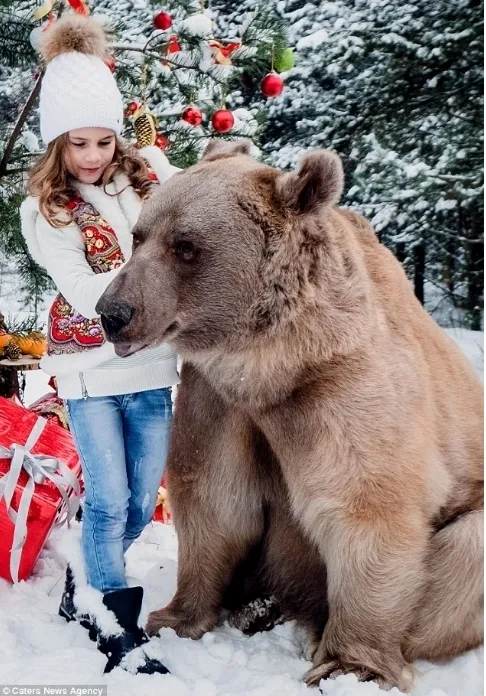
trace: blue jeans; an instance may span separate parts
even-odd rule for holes
[[[80,458],[85,486],[85,496],[82,529],[82,544],[88,584],[105,593],[126,587],[124,553],[153,517],[157,495],[166,462],[172,413],[171,390],[164,388],[117,396],[93,397],[65,401],[71,429]]]

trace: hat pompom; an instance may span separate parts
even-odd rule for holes
[[[41,52],[45,63],[49,63],[54,58],[62,53],[77,52],[101,58],[105,58],[107,54],[107,40],[103,26],[91,18],[75,13],[73,13],[62,17],[44,32],[41,48]]]

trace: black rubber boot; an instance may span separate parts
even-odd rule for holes
[[[63,617],[67,621],[78,621],[89,633],[90,640],[97,641],[98,633],[94,624],[90,622],[89,617],[77,614],[77,610],[74,604],[75,583],[73,574],[71,568],[67,565],[65,585],[58,612],[59,616]]]
[[[143,594],[143,587],[131,587],[107,593],[103,596],[103,602],[107,608],[113,612],[123,632],[119,635],[105,637],[99,633],[97,643],[98,649],[108,657],[104,672],[109,672],[117,666],[125,667],[121,662],[131,651],[149,642],[149,638],[143,630],[138,627],[138,620],[142,604]],[[170,672],[159,660],[150,658],[143,650],[139,652],[140,662],[134,671],[136,673],[152,674],[156,673],[165,674]]]

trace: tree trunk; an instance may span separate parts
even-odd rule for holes
[[[406,257],[405,244],[404,242],[398,242],[396,245],[396,249],[395,254],[398,261],[402,264],[404,263]]]
[[[450,236],[447,240],[445,247],[446,256],[444,265],[443,278],[451,298],[454,301],[455,284],[457,244],[456,238]],[[459,236],[462,233],[458,232]]]
[[[43,72],[41,72],[19,116],[8,141],[0,163],[0,178],[9,173],[8,170],[8,165],[14,149],[16,142],[20,136],[24,125],[31,111],[40,92],[41,84],[42,84]]]
[[[483,248],[481,243],[473,241],[468,243],[467,258],[467,281],[468,285],[467,300],[467,308],[469,316],[469,329],[480,331],[481,329],[482,302],[481,301],[483,289],[482,284],[483,256]]]
[[[422,243],[414,247],[414,289],[416,297],[417,297],[423,306],[424,303],[424,288],[425,266],[425,245]]]
[[[2,397],[9,398],[15,395],[20,398],[20,389],[18,377],[18,372],[14,369],[0,365],[0,396]]]
[[[466,219],[466,224],[464,224],[464,218],[459,208],[464,235],[469,239],[465,242],[466,260],[466,273],[467,289],[466,308],[468,316],[469,328],[473,330],[481,330],[482,325],[483,266],[484,262],[483,233],[483,219],[482,215],[475,213],[470,217]]]

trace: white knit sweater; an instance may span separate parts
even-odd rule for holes
[[[148,348],[125,358],[116,357],[113,344],[107,342],[101,346],[73,354],[45,356],[41,361],[41,368],[57,378],[59,396],[68,400],[91,396],[103,396],[123,394],[170,386],[177,383],[176,355],[167,344],[154,348]],[[96,317],[95,307],[98,300],[120,269],[96,274],[87,262],[85,242],[80,229],[74,222],[63,228],[53,228],[39,211],[37,198],[28,197],[20,207],[22,231],[32,256],[37,263],[46,269],[59,291],[74,308],[86,318]],[[75,182],[83,200],[91,204],[115,231],[125,260],[130,259],[132,248],[131,231],[139,216],[142,204],[140,199],[124,174],[117,174],[104,193],[102,187]],[[139,152],[146,158],[162,183],[179,169],[171,166],[164,154],[157,147],[146,147]]]

